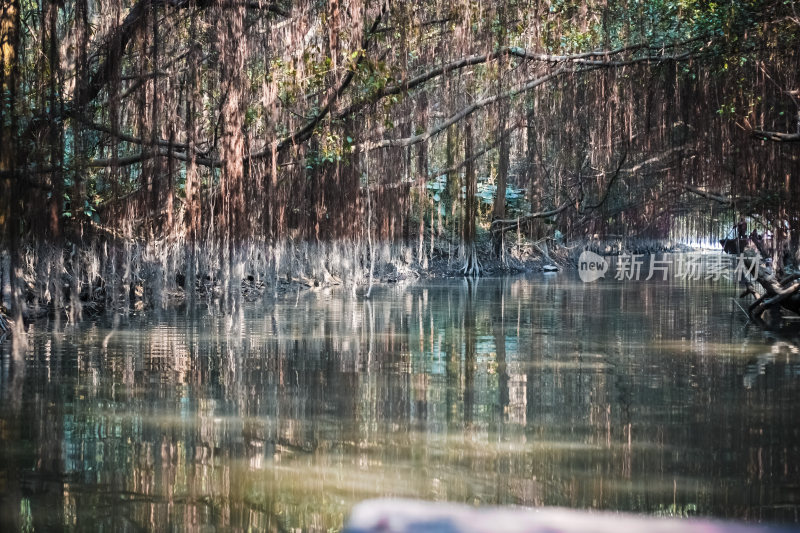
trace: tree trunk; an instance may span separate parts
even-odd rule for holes
[[[19,74],[18,53],[20,41],[20,12],[18,0],[12,0],[3,3],[0,13],[0,34],[3,38],[0,44],[0,88],[2,96],[0,103],[0,125],[9,125],[0,129],[0,169],[5,175],[0,181],[0,247],[3,251],[0,256],[2,275],[2,293],[0,302],[14,320],[15,325],[21,332],[23,327],[22,315],[24,310],[23,281],[19,276],[21,269],[19,253],[19,243],[21,227],[21,221],[24,211],[27,188],[23,185],[22,178],[14,172],[20,167],[17,131],[17,97]],[[10,117],[6,118],[7,109],[10,110]],[[14,356],[18,355],[18,350],[14,349]]]
[[[496,181],[497,189],[493,209],[492,220],[504,219],[506,214],[505,206],[506,200],[506,193],[509,163],[510,139],[510,135],[503,135],[507,122],[506,118],[507,108],[501,114],[501,118],[497,134],[502,136],[499,148],[499,158],[497,179]],[[504,242],[504,231],[493,232],[494,253],[496,257],[502,257],[502,253]],[[506,104],[501,104],[502,108],[506,108]]]
[[[452,216],[458,212],[458,207],[460,204],[460,196],[461,186],[459,172],[455,170],[447,173],[447,185],[445,193],[445,197],[450,204],[450,209],[449,218],[453,220],[453,225],[452,230],[457,232],[457,217]],[[451,127],[447,129],[446,148],[446,164],[448,169],[455,168],[458,151],[459,136],[457,127]]]
[[[530,96],[526,118],[526,143],[525,166],[525,181],[528,192],[531,212],[538,212],[541,206],[541,186],[539,175],[535,170],[535,159],[536,147],[534,97]],[[533,219],[528,223],[530,224],[529,233],[533,238],[538,238],[533,229],[537,221]]]
[[[477,200],[476,196],[477,188],[476,174],[472,157],[473,148],[472,143],[472,121],[469,117],[465,122],[464,131],[465,138],[464,142],[465,158],[467,162],[465,168],[465,177],[466,187],[464,207],[463,236],[463,246],[465,263],[461,270],[462,275],[472,277],[480,276],[480,265],[477,257],[475,245],[476,230]]]
[[[509,111],[509,103],[507,99],[501,99],[498,103],[498,114],[497,135],[500,136],[499,157],[496,185],[496,191],[491,220],[504,219],[505,215],[506,189],[507,185],[509,161],[510,135],[504,135]],[[505,83],[504,83],[507,58],[504,54],[498,61],[497,94],[504,94]],[[501,2],[498,13],[499,21],[499,41],[502,47],[506,45],[506,9]],[[503,256],[504,231],[499,231],[492,234],[494,255],[499,258]]]

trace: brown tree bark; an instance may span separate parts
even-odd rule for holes
[[[477,182],[474,162],[472,158],[473,145],[472,130],[472,120],[468,116],[464,124],[464,147],[466,164],[465,175],[465,191],[463,233],[463,246],[465,263],[461,271],[463,275],[471,277],[480,276],[480,267],[475,246],[476,232],[477,202]]]
[[[505,101],[501,103],[501,116],[498,130],[498,134],[501,135],[497,176],[496,185],[497,186],[492,215],[492,220],[504,219],[506,215],[505,202],[506,204],[506,194],[509,166],[510,136],[502,134],[505,131],[507,119],[508,105]],[[504,243],[504,232],[494,232],[493,236],[494,253],[496,257],[501,257]]]
[[[492,213],[492,220],[505,218],[506,193],[509,165],[509,154],[510,146],[509,137],[504,135],[507,123],[510,105],[508,99],[501,99],[498,103],[498,121],[496,135],[500,137],[499,157],[496,184],[496,191]],[[508,61],[508,55],[504,54],[498,62],[497,95],[503,94],[505,90],[505,72]],[[505,46],[507,40],[506,26],[507,22],[505,3],[501,3],[498,9],[499,27],[499,42]],[[498,257],[503,257],[504,232],[496,232],[492,234],[494,255]]]

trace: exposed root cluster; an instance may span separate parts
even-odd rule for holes
[[[130,242],[114,246],[106,242],[92,242],[86,245],[62,248],[49,245],[27,246],[16,261],[13,291],[10,287],[12,276],[0,277],[0,288],[3,294],[16,294],[24,319],[35,319],[46,315],[61,314],[72,320],[93,316],[108,310],[123,311],[165,306],[191,298],[226,301],[252,301],[269,294],[276,295],[297,288],[318,288],[336,285],[354,287],[367,285],[371,266],[376,280],[397,281],[418,275],[421,265],[429,260],[430,248],[422,247],[425,258],[418,257],[416,244],[382,243],[373,245],[371,254],[366,243],[349,241],[312,243],[287,241],[276,244],[255,241],[243,244],[234,250],[214,243],[200,247],[176,240],[144,243]],[[14,304],[9,296],[3,303],[10,308]]]
[[[465,258],[464,266],[460,269],[460,274],[466,277],[474,278],[481,276],[481,265],[477,255],[476,249],[474,245],[466,245]]]
[[[13,322],[7,317],[2,309],[0,309],[0,340],[1,340],[11,335],[13,324]]]
[[[446,276],[459,275],[474,278],[490,272],[534,270],[541,266],[541,252],[528,241],[508,239],[501,259],[492,255],[491,244],[484,236],[469,246],[432,234],[408,243],[347,241],[313,243],[287,240],[276,244],[253,240],[234,249],[213,242],[203,246],[193,245],[180,239],[145,242],[94,240],[75,246],[27,245],[12,264],[8,261],[0,263],[0,293],[7,310],[17,301],[25,320],[57,315],[74,322],[110,311],[125,312],[170,306],[188,301],[204,300],[224,306],[307,289],[311,290],[338,285],[352,288],[355,293],[368,286],[371,272],[375,281],[391,283],[422,276]],[[0,333],[11,329],[4,317]],[[9,276],[11,269],[18,275]]]

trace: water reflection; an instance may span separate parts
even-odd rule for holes
[[[1,526],[119,530],[200,527],[325,530],[340,527],[353,503],[373,496],[403,496],[484,504],[552,505],[678,515],[697,514],[758,520],[797,521],[800,504],[800,422],[795,407],[800,399],[800,358],[795,345],[747,327],[731,303],[732,285],[709,282],[602,282],[590,285],[564,275],[424,283],[405,287],[375,287],[371,300],[355,300],[333,290],[245,308],[240,324],[208,310],[162,312],[66,327],[37,324],[31,332],[24,368],[10,364],[6,345],[0,373],[0,460]]]

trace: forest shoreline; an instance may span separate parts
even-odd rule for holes
[[[3,304],[0,308],[0,336],[10,337],[14,327],[13,317],[26,323],[57,314],[67,321],[78,321],[111,312],[143,311],[157,307],[164,308],[204,301],[218,302],[221,309],[230,310],[243,302],[341,286],[360,297],[368,296],[373,286],[423,279],[465,277],[461,272],[464,260],[459,243],[443,238],[403,243],[382,242],[290,243],[259,249],[258,243],[251,243],[237,254],[228,254],[218,246],[203,247],[202,257],[183,243],[158,243],[156,247],[125,245],[124,252],[95,242],[81,250],[74,247],[29,250],[23,275],[25,293],[19,296],[25,302],[19,314],[10,304],[9,282],[2,283]],[[499,257],[489,235],[485,234],[476,239],[475,248],[482,276],[510,275],[537,272],[575,270],[580,252],[586,249],[606,256],[626,253],[647,254],[663,252],[687,251],[688,247],[664,240],[642,239],[606,239],[590,238],[561,243],[551,238],[507,240]],[[60,271],[62,294],[58,293],[52,274]],[[190,291],[186,279],[190,271],[194,272],[195,282]],[[0,267],[4,275],[10,265],[5,260]]]

